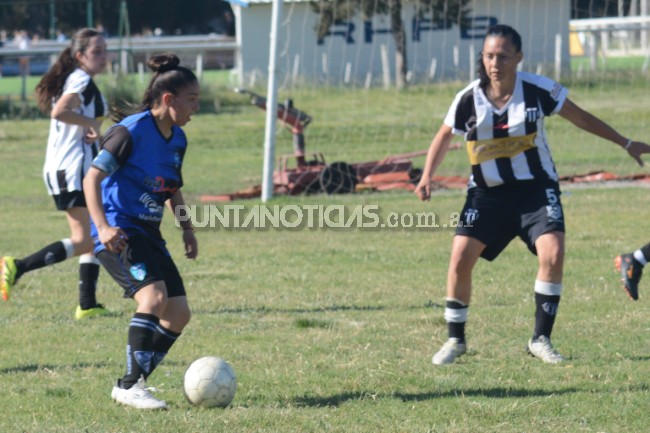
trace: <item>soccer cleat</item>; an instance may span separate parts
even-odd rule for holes
[[[530,338],[527,348],[529,353],[533,356],[538,358],[547,363],[557,364],[565,361],[565,358],[554,349],[549,338],[542,335],[535,339]]]
[[[146,387],[144,379],[141,377],[130,389],[124,389],[119,386],[119,380],[117,385],[113,387],[111,395],[113,400],[121,404],[139,409],[154,410],[164,410],[168,408],[164,401],[156,399]]]
[[[100,316],[106,316],[111,314],[111,312],[105,308],[102,304],[98,304],[94,307],[89,309],[82,309],[78,305],[75,312],[75,319],[80,320]]]
[[[638,285],[642,275],[643,266],[634,258],[633,254],[621,254],[615,258],[615,266],[620,273],[624,288],[629,297],[634,300],[638,300]]]
[[[0,280],[0,291],[2,295],[2,299],[5,301],[9,300],[13,286],[16,282],[16,278],[17,268],[15,262],[15,258],[10,256],[5,256],[0,259],[0,267],[1,271]]]
[[[454,362],[456,358],[466,353],[466,343],[462,342],[456,338],[449,338],[444,344],[440,350],[433,356],[432,361],[433,365],[443,365],[450,364]]]

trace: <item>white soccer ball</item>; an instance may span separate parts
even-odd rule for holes
[[[232,367],[224,360],[220,358],[211,356],[196,359],[189,367],[184,376],[184,392],[187,399],[191,404],[207,407],[225,407],[229,405],[233,399],[237,388],[237,380],[236,375]]]

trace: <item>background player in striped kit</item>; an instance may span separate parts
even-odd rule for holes
[[[643,267],[647,264],[650,259],[650,242],[642,247],[630,253],[622,254],[615,258],[615,266],[620,273],[624,288],[629,297],[634,300],[638,300],[638,287],[642,274]]]
[[[626,138],[604,122],[574,104],[567,96],[567,88],[545,77],[516,71],[523,57],[520,35],[509,25],[497,25],[488,29],[479,61],[479,78],[457,94],[443,123],[431,143],[420,183],[415,191],[421,200],[429,200],[431,190],[431,177],[444,158],[454,134],[464,135],[472,172],[468,186],[467,198],[461,214],[462,227],[458,227],[453,242],[448,271],[445,317],[448,327],[449,339],[433,357],[432,362],[436,365],[449,364],[466,352],[465,328],[472,289],[472,271],[479,257],[494,260],[511,240],[518,236],[526,243],[530,251],[538,257],[538,268],[534,288],[536,306],[534,332],[527,346],[528,352],[548,363],[558,363],[565,360],[552,346],[550,338],[562,291],[565,228],[557,174],[546,138],[543,122],[545,116],[558,114],[584,130],[619,145],[642,166],[641,155],[650,152],[650,146]]]
[[[53,198],[58,210],[65,211],[70,229],[70,237],[53,243],[22,259],[6,256],[0,259],[1,276],[0,283],[3,299],[8,300],[14,285],[23,274],[46,266],[55,264],[74,256],[79,256],[79,304],[75,313],[76,320],[109,313],[102,305],[97,303],[95,295],[99,268],[99,263],[92,253],[89,217],[82,188],[82,180],[97,152],[101,124],[108,108],[105,100],[92,78],[105,70],[107,59],[106,42],[99,32],[88,27],[77,32],[71,40],[71,44],[61,53],[53,66],[42,78],[36,88],[40,108],[51,116],[50,130],[43,173],[48,192]]]
[[[111,398],[119,403],[141,409],[166,409],[165,402],[157,399],[145,388],[145,381],[171,348],[191,317],[183,282],[159,230],[166,203],[174,213],[176,207],[185,205],[180,189],[184,185],[181,170],[187,144],[186,136],[181,128],[199,108],[199,85],[196,77],[190,70],[179,65],[179,58],[171,53],[151,57],[148,63],[154,74],[145,93],[140,113],[130,115],[108,130],[102,142],[102,147],[84,181],[84,188],[93,224],[91,230],[95,243],[95,253],[107,271],[124,290],[125,297],[132,297],[137,303],[136,311],[130,323],[128,334],[126,372],[113,389]],[[190,222],[182,222],[186,257],[192,259],[198,255],[197,242]]]

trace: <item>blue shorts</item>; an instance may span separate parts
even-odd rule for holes
[[[468,190],[466,201],[461,214],[461,224],[456,230],[456,234],[475,238],[487,246],[480,256],[490,261],[495,259],[515,237],[521,238],[531,252],[536,255],[535,241],[543,234],[554,231],[565,232],[564,216],[560,199],[559,183],[553,182],[542,183],[531,181],[520,181],[512,185],[504,185],[488,188],[475,187]]]

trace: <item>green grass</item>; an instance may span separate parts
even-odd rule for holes
[[[0,379],[0,431],[37,433],[118,432],[537,432],[639,432],[647,430],[650,392],[650,311],[643,282],[640,302],[630,302],[622,292],[611,262],[615,255],[642,246],[649,232],[647,188],[594,186],[566,188],[563,200],[568,226],[565,289],[553,341],[570,362],[560,366],[548,366],[525,355],[524,346],[532,331],[534,306],[532,289],[537,262],[517,240],[494,263],[479,262],[474,275],[475,288],[468,326],[469,352],[455,365],[437,369],[430,364],[431,355],[447,336],[443,316],[446,269],[452,230],[207,230],[198,232],[200,255],[196,261],[183,260],[179,234],[168,217],[162,228],[185,281],[194,317],[181,338],[149,381],[171,407],[166,413],[148,413],[117,406],[109,400],[113,381],[123,373],[126,332],[134,306],[103,271],[97,295],[116,315],[78,323],[72,319],[77,300],[75,259],[22,277],[11,301],[0,305]],[[413,89],[400,92],[301,89],[282,93],[315,117],[307,131],[308,149],[323,151],[328,160],[362,161],[426,147],[458,86]],[[55,211],[40,179],[48,126],[45,120],[0,123],[2,205],[0,209],[0,253],[21,256],[68,235],[64,215]],[[190,142],[184,173],[187,201],[196,202],[200,194],[231,191],[259,181],[264,127],[262,111],[248,106],[220,115],[197,115],[186,129]],[[562,119],[551,119],[548,125],[556,162],[562,174],[608,169],[624,174],[643,172],[617,148],[571,127]],[[205,355],[221,356],[231,363],[239,376],[239,388],[231,408],[208,410],[191,407],[181,393],[182,374],[192,360]],[[621,84],[613,89],[595,87],[575,88],[571,97],[631,136],[643,138],[648,119],[648,88]],[[379,205],[383,213],[434,211],[444,219],[463,205],[463,191],[437,192],[430,203],[421,203],[409,192],[277,198],[270,204],[325,205]],[[466,155],[461,151],[450,154],[440,170],[445,174],[466,174]],[[277,153],[290,152],[290,133],[278,131]]]

